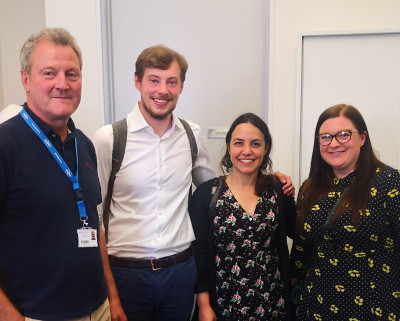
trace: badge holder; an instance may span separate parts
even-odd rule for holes
[[[77,229],[78,239],[78,248],[94,247],[98,247],[97,234],[97,230],[92,228],[88,226],[87,220],[88,218],[86,214],[85,206],[83,201],[83,197],[81,189],[74,190],[77,203],[80,215],[80,219],[83,225],[80,229]]]

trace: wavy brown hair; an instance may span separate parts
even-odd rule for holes
[[[367,133],[364,145],[361,148],[357,164],[354,172],[355,176],[353,182],[341,201],[331,220],[331,225],[339,219],[348,206],[351,212],[353,225],[357,227],[360,220],[360,211],[365,211],[370,195],[370,189],[372,184],[378,167],[385,168],[385,164],[378,160],[373,150],[370,138],[366,124],[360,112],[354,106],[343,104],[338,104],[327,109],[320,115],[315,129],[314,142],[309,177],[305,182],[297,200],[299,207],[299,213],[297,223],[297,231],[302,234],[304,221],[314,205],[322,198],[326,196],[333,186],[334,176],[332,167],[324,161],[321,155],[320,150],[319,142],[317,138],[321,126],[326,120],[342,116],[348,118],[354,125],[360,134],[365,132]]]

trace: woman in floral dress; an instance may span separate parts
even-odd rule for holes
[[[287,236],[292,237],[294,229],[296,210],[293,197],[284,195],[279,184],[271,173],[271,161],[269,157],[272,145],[272,141],[267,125],[256,115],[247,113],[235,120],[226,136],[226,153],[221,163],[230,175],[208,181],[198,188],[191,199],[189,210],[196,238],[193,244],[198,271],[198,280],[196,288],[200,321],[219,320],[291,320],[288,296],[289,288]],[[210,207],[212,197],[216,193],[215,203]]]
[[[330,107],[322,113],[317,123],[315,134],[315,140],[309,178],[303,183],[297,200],[299,211],[296,233],[291,254],[291,265],[293,277],[297,278],[306,272],[298,310],[297,320],[342,321],[371,321],[375,320],[400,321],[400,172],[379,161],[374,154],[365,122],[358,110],[352,106],[343,104]],[[323,237],[307,271],[305,271],[305,263],[331,209],[346,188],[347,190],[340,202]]]

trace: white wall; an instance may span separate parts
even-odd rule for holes
[[[387,164],[395,168],[400,168],[400,133],[399,129],[400,117],[400,28],[395,32],[389,31],[380,33],[328,35],[324,36],[306,35],[302,36],[302,70],[298,80],[301,84],[298,109],[300,110],[302,122],[298,132],[300,133],[299,156],[300,170],[298,174],[302,182],[309,174],[315,127],[319,116],[327,106],[335,105],[342,102],[356,106],[362,114],[367,124],[368,134],[377,155]]]
[[[296,114],[297,46],[298,34],[305,31],[370,30],[400,28],[400,0],[324,0],[271,0],[270,48],[269,97],[268,123],[271,129],[274,140],[274,161],[280,171],[293,175],[295,171],[296,147],[293,140],[298,134],[296,130]],[[101,60],[100,16],[99,15],[98,0],[46,0],[46,15],[47,25],[54,24],[61,25],[71,31],[78,41],[83,50],[84,58],[84,81],[82,105],[74,118],[80,127],[91,136],[93,131],[104,123],[104,118],[101,82],[102,81]],[[7,5],[7,10],[13,5],[6,15],[7,20],[1,19],[1,60],[3,72],[3,94],[16,87],[20,88],[19,77],[15,85],[5,88],[5,79],[9,79],[14,73],[19,74],[19,63],[15,71],[5,70],[5,66],[11,66],[11,58],[5,59],[4,54],[5,49],[3,39],[5,33],[15,35],[19,34],[20,23],[31,30],[23,38],[40,27],[45,22],[35,14],[34,6],[40,12],[39,0],[1,0],[0,9]],[[218,70],[213,70],[209,79],[214,84],[216,92],[221,85],[218,76]],[[238,75],[238,85],[242,82],[259,82],[264,80],[243,78]],[[31,17],[21,14],[30,2],[32,8],[25,13]],[[186,112],[192,108],[188,105],[184,117],[196,119]],[[18,52],[10,57],[18,56],[23,40],[18,43]],[[133,19],[142,13],[140,11],[131,13]],[[126,38],[130,38],[132,30],[126,30]],[[265,90],[259,89],[259,95],[263,95]],[[258,30],[261,35],[266,30]],[[263,101],[259,96],[256,100]],[[16,103],[15,99],[9,103]],[[3,15],[6,11],[0,10]],[[204,94],[203,99],[208,97]]]
[[[267,91],[266,74],[267,57],[265,48],[268,41],[266,31],[268,18],[266,0],[245,1],[241,0],[206,0],[195,2],[184,0],[171,0],[167,1],[153,0],[141,1],[119,0],[111,2],[111,30],[112,38],[114,98],[116,119],[124,118],[141,96],[134,86],[135,61],[142,50],[152,45],[163,43],[184,55],[188,61],[189,66],[183,92],[176,107],[176,114],[180,117],[187,118],[200,124],[206,137],[208,128],[228,128],[235,118],[245,112],[252,112],[261,116],[265,107],[264,95]],[[222,156],[221,150],[225,145],[224,138],[206,140],[213,164],[216,169]]]
[[[82,51],[83,59],[82,99],[79,108],[73,116],[76,126],[91,138],[96,130],[104,124],[104,105],[102,61],[101,34],[100,1],[96,0],[45,0],[46,18],[46,27],[64,27],[75,37]]]
[[[41,28],[45,27],[45,13],[44,0],[1,0],[0,3],[0,110],[10,104],[23,104],[26,100],[26,95],[20,80],[20,70],[19,55],[22,45],[29,35]]]
[[[298,54],[297,47],[299,34],[303,32],[337,31],[341,30],[348,31],[390,29],[400,27],[400,1],[394,0],[381,1],[377,0],[331,0],[327,1],[313,0],[271,0],[271,7],[270,79],[269,116],[269,122],[275,142],[274,156],[279,165],[279,170],[292,175],[296,172],[296,157],[297,147],[294,143],[296,138],[299,134],[296,130],[299,119],[296,119],[296,101],[297,71],[299,67],[297,63]],[[295,182],[298,187],[299,182],[295,178]]]
[[[40,28],[49,27],[64,27],[75,37],[83,52],[83,85],[81,105],[73,117],[78,128],[82,129],[91,138],[94,131],[104,124],[104,111],[103,92],[100,7],[98,0],[73,0],[69,1],[55,0],[0,0],[0,60],[1,64],[0,73],[0,110],[10,104],[20,104],[26,101],[26,95],[21,84],[20,75],[19,53],[22,45],[29,36]]]

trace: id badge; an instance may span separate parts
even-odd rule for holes
[[[88,228],[82,228],[77,230],[78,238],[78,246],[79,248],[92,247],[98,247],[97,236],[97,231],[96,229]]]

